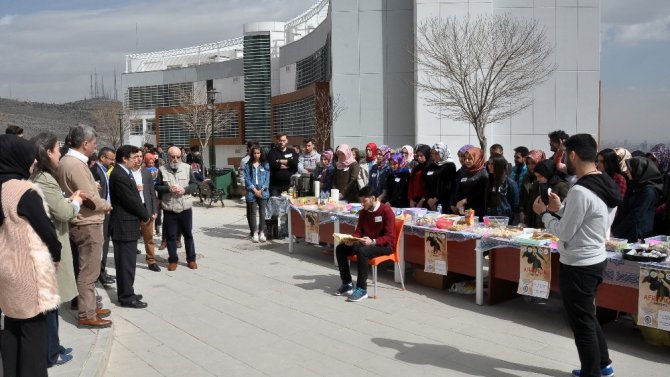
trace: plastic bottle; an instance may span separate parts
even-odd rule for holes
[[[437,207],[437,212],[441,214],[444,213],[442,212],[443,208],[441,204],[438,204]]]

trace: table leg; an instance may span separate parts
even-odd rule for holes
[[[288,227],[288,239],[289,237],[288,244],[288,249],[289,253],[293,253],[293,246],[294,240],[293,242],[292,226],[292,222],[291,209],[289,206],[288,215],[287,225]]]
[[[401,279],[400,274],[405,272],[405,268],[404,247],[404,242],[405,238],[404,233],[403,231],[402,234],[401,238],[399,242],[399,258],[400,260],[398,264],[394,264],[394,280],[396,283],[400,283]]]
[[[337,266],[338,266],[337,258],[336,253],[336,249],[339,243],[338,242],[334,240],[333,243],[333,251],[334,265]],[[339,220],[335,220],[333,224],[334,228],[334,233],[340,233],[340,224]]]
[[[479,238],[476,242],[475,252],[476,266],[476,305],[483,305],[483,277],[484,273],[483,268],[484,252],[481,250]]]

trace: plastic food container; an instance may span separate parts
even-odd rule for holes
[[[492,228],[503,228],[508,226],[509,222],[509,217],[505,216],[484,216],[484,226]]]

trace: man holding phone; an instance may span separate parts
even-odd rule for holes
[[[177,253],[177,234],[183,234],[188,267],[192,269],[197,269],[196,257],[192,229],[192,201],[184,196],[194,193],[197,188],[197,182],[194,176],[190,165],[182,162],[182,151],[177,147],[173,146],[168,149],[168,155],[169,163],[160,167],[158,173],[156,190],[160,196],[164,215],[163,219],[169,256],[168,261],[168,271],[174,271],[177,267],[178,258]]]
[[[613,376],[614,372],[609,356],[607,344],[595,314],[595,299],[598,286],[602,281],[606,263],[605,241],[614,217],[615,211],[621,200],[618,187],[607,174],[602,174],[596,169],[597,143],[590,134],[576,134],[565,141],[565,162],[568,175],[575,175],[578,179],[575,185],[569,192],[563,204],[556,193],[548,193],[548,204],[544,205],[542,197],[538,197],[533,204],[533,211],[541,216],[547,230],[559,237],[558,248],[560,255],[560,273],[559,282],[562,299],[575,340],[582,368],[573,371],[572,376]]]

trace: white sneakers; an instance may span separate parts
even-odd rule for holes
[[[258,233],[255,233],[252,238],[252,241],[255,243],[262,242],[266,242],[267,239],[266,238],[265,234],[262,232]]]

